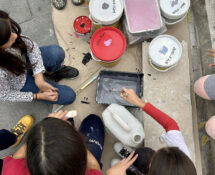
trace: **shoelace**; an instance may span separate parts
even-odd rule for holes
[[[11,129],[12,132],[17,134],[17,136],[18,136],[22,135],[24,130],[26,127],[26,126],[21,123],[17,124],[15,128],[18,128],[15,130],[16,129]]]
[[[130,154],[130,153],[127,149],[123,147],[120,151],[120,154],[125,158],[127,158]]]

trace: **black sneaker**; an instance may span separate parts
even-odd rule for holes
[[[116,142],[113,147],[114,147],[114,151],[122,158],[123,158],[123,159],[128,157],[131,153],[133,150],[129,147],[124,145],[120,142]]]
[[[74,79],[79,75],[79,71],[75,68],[70,66],[65,66],[64,64],[61,68],[61,69],[50,75],[45,74],[45,75],[48,79],[52,79],[56,82],[58,82],[64,78],[73,79]]]

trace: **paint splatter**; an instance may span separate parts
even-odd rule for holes
[[[76,38],[79,38],[79,34],[78,36],[77,32],[74,32]]]
[[[67,33],[70,34],[68,35],[72,37],[73,35],[71,33]]]
[[[86,65],[91,59],[92,61],[92,57],[90,53],[89,52],[87,53],[83,53],[84,57],[82,61],[82,64]]]
[[[104,45],[108,47],[109,46],[112,44],[112,39],[107,39],[109,40],[104,41]]]

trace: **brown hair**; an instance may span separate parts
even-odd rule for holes
[[[18,37],[12,47],[15,48],[20,49],[21,53],[24,54],[27,52],[27,48],[31,50],[33,49],[33,43],[31,40],[32,46],[32,48],[28,48],[22,39],[23,38],[29,38],[20,35],[21,33],[21,29],[19,25],[12,19],[9,16],[6,12],[0,10],[0,47],[7,43],[11,35],[11,31],[12,32],[16,33]],[[16,56],[8,52],[1,48],[0,49],[0,67],[9,71],[18,76],[19,75],[23,74],[28,69],[32,68],[34,66],[33,65],[26,63]]]
[[[166,147],[168,148],[163,148],[159,150],[153,155],[151,163],[149,170],[148,175],[197,175],[197,173],[195,167],[193,163],[185,153],[180,150],[176,147]]]
[[[55,118],[46,118],[38,123],[31,129],[27,138],[27,164],[29,171],[31,175],[70,175],[68,174],[77,175],[85,175],[86,168],[87,162],[87,151],[86,146],[84,140],[78,131],[76,131],[74,127],[68,123],[62,120]]]

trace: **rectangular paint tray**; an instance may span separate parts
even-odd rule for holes
[[[122,87],[126,87],[128,89],[133,89],[139,97],[142,97],[143,93],[143,74],[137,73],[122,72],[114,71],[110,71],[102,70],[99,74],[98,81],[96,98],[96,102],[99,104],[110,104],[115,103],[120,105],[133,107],[135,106],[123,100],[120,96],[120,92],[122,89]]]
[[[157,1],[158,0],[125,0],[125,15],[127,20],[129,32],[133,34],[135,34],[152,31],[157,30],[159,30],[163,25],[160,12],[159,5]]]

